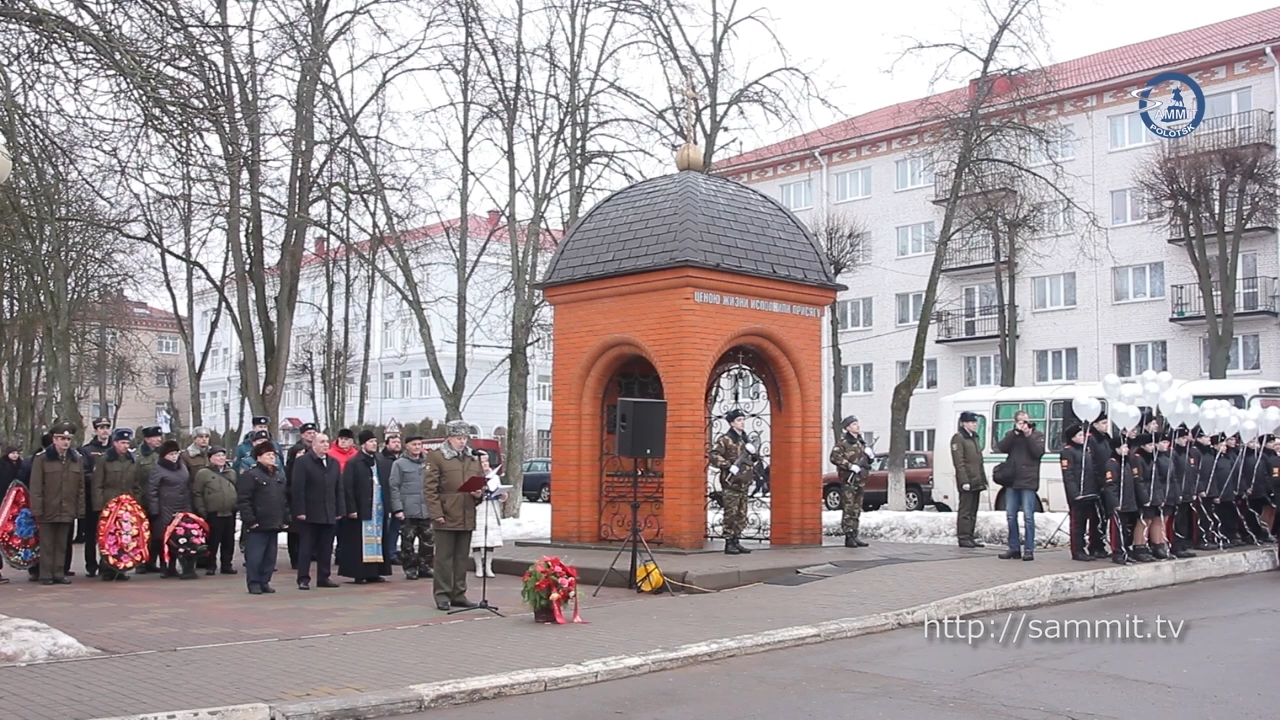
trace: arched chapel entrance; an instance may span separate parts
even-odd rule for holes
[[[599,541],[625,541],[630,531],[632,497],[640,503],[638,516],[643,536],[648,543],[659,544],[663,543],[663,458],[636,460],[640,475],[637,493],[633,485],[633,459],[619,457],[616,452],[618,398],[664,399],[662,381],[657,371],[647,359],[633,356],[624,361],[611,376],[603,394],[599,417],[600,438],[599,511]]]
[[[770,506],[765,481],[771,460],[772,442],[770,418],[771,399],[778,396],[777,386],[767,362],[750,346],[738,346],[723,354],[711,372],[706,393],[707,450],[708,456],[716,440],[730,428],[725,416],[731,411],[739,410],[745,414],[744,431],[762,459],[755,469],[756,480],[748,495],[747,524],[741,539],[770,540]],[[708,469],[708,481],[706,538],[712,540],[724,540],[722,493],[717,470]]]

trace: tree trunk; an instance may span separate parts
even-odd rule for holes
[[[993,249],[994,271],[998,320],[999,348],[1001,363],[1001,374],[1000,383],[1002,387],[1014,387],[1016,371],[1016,314],[1013,310],[1012,296],[1016,282],[1013,276],[1012,242],[1010,242],[1010,253],[1007,276],[1002,269],[1001,243],[999,234],[993,232]],[[1008,281],[1008,298],[1006,298],[1006,277]]]

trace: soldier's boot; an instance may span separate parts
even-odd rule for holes
[[[742,553],[742,551],[738,546],[735,538],[727,538],[725,542],[725,555],[737,555]]]
[[[859,532],[854,532],[853,534],[855,545],[858,547],[869,547],[869,544],[861,540]]]
[[[1147,545],[1136,545],[1133,549],[1132,558],[1139,563],[1155,562],[1155,558]]]
[[[1163,560],[1167,560],[1171,558],[1166,545],[1161,543],[1162,544],[1151,544],[1151,550],[1152,554],[1156,559]]]
[[[194,558],[184,558],[180,560],[182,571],[179,578],[185,580],[194,579],[198,578],[195,571],[196,561]]]
[[[735,538],[734,542],[737,549],[740,554],[750,554],[752,551],[748,549],[741,545],[740,538]]]
[[[844,547],[849,548],[857,548],[858,546],[855,533],[845,533],[845,538]]]

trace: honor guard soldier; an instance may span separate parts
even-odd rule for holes
[[[726,414],[725,418],[731,428],[714,442],[710,455],[712,463],[720,472],[720,481],[723,492],[723,525],[726,542],[725,553],[731,555],[748,554],[752,551],[741,546],[740,539],[747,522],[747,493],[752,484],[755,465],[760,459],[755,447],[749,442],[744,430],[746,415],[741,410],[735,409]]]
[[[959,546],[965,548],[977,548],[985,546],[975,537],[977,514],[980,495],[988,487],[980,441],[977,434],[978,416],[969,410],[960,414],[958,432],[952,437],[950,445],[959,499],[957,513],[957,537]]]
[[[841,527],[845,537],[845,547],[852,548],[869,546],[859,539],[859,528],[865,484],[870,471],[870,463],[874,456],[866,446],[860,432],[859,420],[854,416],[847,416],[842,422],[843,433],[831,451],[829,460],[838,470],[839,477],[843,485],[843,506]]]

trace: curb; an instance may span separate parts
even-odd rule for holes
[[[694,643],[635,655],[607,657],[574,664],[524,670],[410,686],[406,688],[308,701],[269,704],[261,703],[114,717],[100,720],[352,720],[400,715],[500,698],[582,686],[734,657],[874,634],[917,625],[946,616],[986,614],[1089,599],[1192,582],[1270,571],[1280,567],[1276,548],[1262,548],[1189,559],[1049,575],[967,593],[907,609]]]

